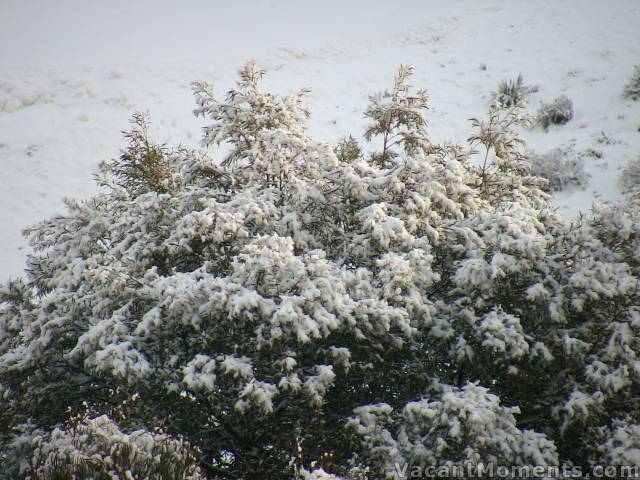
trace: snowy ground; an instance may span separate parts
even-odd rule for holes
[[[224,2],[203,0],[176,2],[165,0],[91,2],[84,0],[0,0],[0,280],[21,274],[27,245],[20,233],[23,228],[63,209],[62,197],[87,197],[97,190],[92,180],[99,161],[117,156],[121,135],[133,110],[149,110],[157,141],[196,145],[203,122],[191,115],[193,104],[189,85],[192,80],[213,80],[222,95],[233,83],[237,69],[251,57],[270,72],[264,86],[279,92],[310,86],[311,130],[318,138],[330,142],[362,128],[367,96],[390,85],[396,67],[402,63],[416,65],[415,85],[426,88],[431,98],[431,136],[434,141],[464,141],[470,132],[469,117],[483,115],[498,81],[522,73],[528,83],[540,88],[529,100],[534,113],[540,103],[564,93],[574,101],[575,118],[565,126],[525,132],[531,148],[541,153],[558,146],[574,145],[576,151],[597,150],[603,154],[586,162],[591,179],[587,189],[559,194],[553,199],[566,216],[589,210],[593,199],[612,200],[619,196],[616,184],[619,166],[640,154],[640,103],[622,99],[620,92],[640,58],[640,3],[636,0],[502,0],[322,1],[281,0]]]

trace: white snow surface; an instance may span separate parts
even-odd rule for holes
[[[192,116],[191,80],[213,81],[221,98],[234,83],[237,70],[251,57],[268,71],[264,87],[280,93],[310,87],[311,134],[331,144],[348,133],[362,135],[367,96],[390,86],[398,65],[415,64],[414,86],[426,88],[431,100],[430,132],[433,142],[464,141],[470,133],[469,117],[483,116],[499,81],[523,74],[526,82],[540,89],[530,96],[530,110],[535,113],[540,103],[564,94],[574,101],[574,120],[545,132],[538,128],[523,133],[531,148],[540,153],[571,144],[577,151],[596,150],[603,155],[589,157],[584,168],[591,176],[586,189],[557,193],[553,201],[567,217],[589,210],[594,200],[618,200],[617,176],[620,167],[640,154],[640,101],[624,100],[620,92],[640,60],[640,3],[636,0],[500,0],[310,1],[304,0],[226,1],[111,0],[107,2],[80,0],[0,0],[0,280],[21,274],[28,247],[20,230],[42,219],[64,211],[62,197],[86,198],[98,190],[93,180],[99,162],[117,156],[132,111],[150,111],[156,141],[194,146],[200,141],[202,121]]]

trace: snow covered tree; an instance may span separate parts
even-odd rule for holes
[[[308,136],[301,94],[285,96],[263,93],[259,82],[264,73],[251,62],[241,70],[238,85],[219,101],[208,83],[195,83],[196,114],[208,119],[203,138],[204,148],[221,144],[219,159],[206,150],[171,149],[150,140],[144,116],[135,116],[121,157],[102,166],[100,194],[83,202],[67,200],[68,211],[26,231],[33,247],[24,278],[7,281],[0,292],[0,478],[55,478],[52,458],[69,458],[64,475],[74,474],[73,459],[89,459],[98,478],[146,478],[158,455],[181,469],[155,472],[151,478],[270,479],[378,479],[391,477],[389,469],[443,462],[466,464],[491,461],[512,465],[543,465],[568,462],[585,468],[599,462],[627,462],[624,444],[636,449],[640,413],[639,205],[636,197],[619,206],[595,206],[593,215],[569,225],[550,208],[543,180],[531,175],[518,126],[527,122],[519,104],[507,109],[493,106],[485,120],[475,120],[468,144],[431,144],[426,133],[425,93],[410,93],[408,67],[401,67],[391,94],[374,96],[367,113],[373,125],[364,134],[370,140],[383,139],[382,151],[369,156],[352,137],[335,149]]]
[[[109,174],[117,184],[134,196],[152,191],[162,193],[180,187],[175,183],[180,181],[180,177],[175,175],[166,157],[167,153],[164,147],[153,143],[149,136],[149,120],[147,115],[138,112],[133,115],[132,121],[132,130],[123,134],[128,142],[127,148],[122,151],[120,158],[109,163],[104,163],[102,167],[103,173]]]

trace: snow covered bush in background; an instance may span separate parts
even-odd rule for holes
[[[573,102],[566,96],[562,95],[549,103],[542,102],[537,115],[537,122],[546,130],[551,125],[558,125],[565,124],[573,118]]]
[[[236,86],[221,100],[207,82],[195,83],[196,114],[207,119],[202,149],[170,148],[150,140],[145,116],[135,115],[120,157],[102,166],[101,194],[84,201],[67,201],[68,211],[32,227],[27,233],[33,247],[23,279],[9,280],[0,287],[0,466],[0,478],[14,478],[23,465],[36,465],[44,478],[56,478],[46,470],[56,455],[100,459],[100,476],[108,475],[115,459],[104,454],[136,450],[141,461],[156,447],[189,470],[174,478],[377,479],[388,477],[389,461],[417,465],[443,461],[474,463],[493,460],[514,465],[543,465],[562,461],[584,466],[606,461],[615,447],[603,439],[603,429],[615,424],[617,435],[632,437],[640,420],[640,313],[638,306],[640,200],[632,198],[620,206],[595,206],[593,215],[571,226],[557,216],[542,188],[546,181],[532,174],[518,129],[531,121],[517,104],[507,109],[495,102],[485,117],[474,119],[468,143],[433,144],[426,131],[427,94],[410,86],[412,68],[401,67],[391,92],[370,98],[365,146],[350,138],[335,149],[307,135],[303,91],[285,96],[266,93],[259,86],[264,72],[250,62],[242,69]],[[93,413],[74,426],[72,422],[89,404]]]
[[[553,192],[560,191],[572,186],[581,188],[585,188],[589,180],[589,176],[584,169],[584,159],[570,148],[557,148],[542,154],[538,154],[531,152],[528,159],[531,166],[532,174],[544,178],[548,181],[548,190]]]
[[[624,193],[630,194],[637,193],[640,189],[640,157],[628,162],[621,170],[619,176],[619,186]]]
[[[528,95],[537,91],[537,87],[527,86],[521,74],[519,74],[515,80],[504,80],[499,82],[497,91],[494,94],[494,100],[499,102],[502,106],[507,108],[524,104]]]
[[[623,92],[623,96],[630,99],[635,100],[640,99],[640,65],[636,65],[634,68],[634,73],[631,78],[628,82],[624,87]]]

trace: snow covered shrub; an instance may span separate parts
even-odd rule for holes
[[[640,99],[640,65],[636,65],[634,68],[634,73],[631,78],[628,82],[624,87],[623,92],[623,96],[630,99],[635,100]]]
[[[569,148],[557,148],[543,154],[537,154],[532,151],[529,156],[528,160],[531,165],[532,174],[543,178],[548,181],[548,190],[554,192],[565,190],[567,188],[573,186],[581,188],[585,188],[589,180],[589,176],[584,169],[584,159]]]
[[[499,82],[497,91],[493,95],[495,101],[499,102],[500,105],[506,108],[512,107],[516,105],[520,105],[526,103],[526,98],[529,94],[537,91],[536,87],[527,86],[521,74],[514,80],[504,80]]]
[[[76,418],[66,427],[60,427],[45,435],[36,437],[32,442],[33,453],[30,462],[30,472],[25,478],[35,480],[106,478],[117,480],[147,479],[168,480],[200,480],[205,478],[197,465],[195,456],[184,441],[174,439],[164,434],[138,430],[125,434],[114,421],[106,415],[93,418]]]
[[[537,116],[537,122],[546,130],[551,124],[558,125],[565,124],[573,118],[573,102],[566,96],[563,95],[553,100],[551,103],[541,103]]]
[[[640,191],[640,157],[626,163],[626,164],[622,169],[619,175],[618,183],[623,193],[630,194],[636,193]]]
[[[206,82],[195,83],[196,113],[208,120],[200,150],[156,146],[136,117],[122,156],[103,166],[100,193],[86,201],[67,201],[67,213],[43,221],[26,232],[32,246],[24,278],[9,280],[0,289],[0,478],[23,478],[32,457],[38,468],[49,468],[57,454],[100,460],[95,477],[107,477],[117,459],[135,447],[141,461],[153,452],[184,459],[180,445],[197,454],[195,476],[217,478],[334,478],[376,480],[388,476],[389,461],[423,465],[428,461],[477,462],[493,459],[513,465],[541,465],[557,462],[586,466],[609,459],[612,451],[601,433],[617,419],[615,435],[632,437],[640,420],[640,264],[640,199],[630,197],[617,206],[595,206],[593,215],[569,225],[549,205],[543,179],[531,174],[517,126],[530,122],[518,104],[506,109],[495,103],[485,117],[473,120],[468,143],[433,144],[426,133],[426,94],[409,86],[412,68],[400,68],[391,93],[374,95],[369,106],[368,146],[381,145],[371,155],[349,140],[349,149],[336,149],[309,136],[302,92],[284,96],[264,92],[259,84],[264,72],[249,62],[224,100]],[[94,412],[73,427],[67,419],[83,411],[86,402]]]

